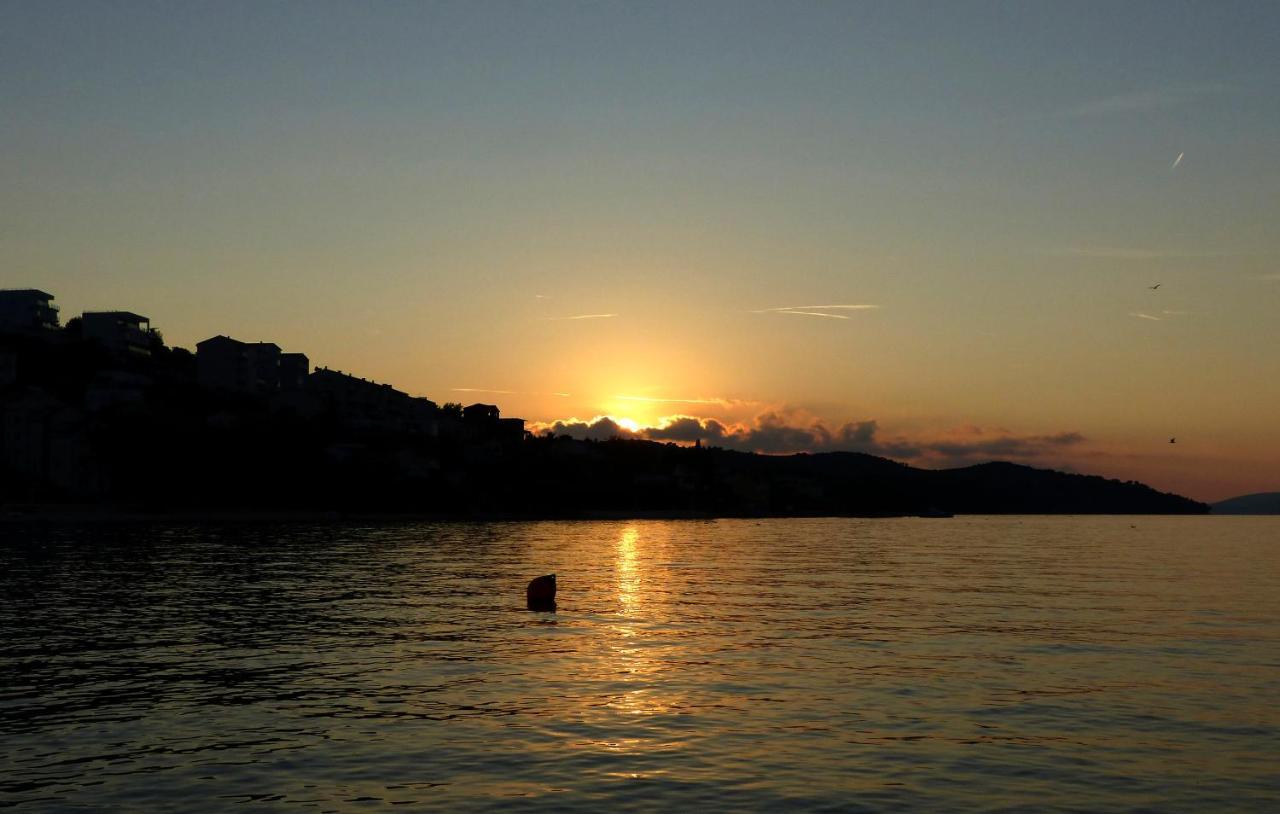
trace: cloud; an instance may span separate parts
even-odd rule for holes
[[[1161,321],[1182,316],[1190,315],[1194,313],[1186,310],[1170,309],[1164,309],[1160,311],[1161,317],[1143,312],[1131,312],[1129,316],[1152,321]]]
[[[600,314],[586,314],[557,317],[545,317],[544,319],[553,321],[576,320],[588,320],[614,318],[620,316],[616,313],[602,313]]]
[[[827,305],[808,305],[780,307],[766,310],[784,311],[787,310],[866,310],[877,309],[882,306],[874,304],[829,304]]]
[[[529,430],[536,434],[552,433],[557,436],[566,435],[581,440],[603,441],[618,438],[635,439],[641,436],[619,425],[613,418],[606,416],[598,416],[587,421],[575,418],[554,421],[550,423],[532,422],[527,425]]]
[[[1066,118],[1086,118],[1147,112],[1177,107],[1231,92],[1231,87],[1220,84],[1203,83],[1162,87],[1121,93],[1084,102],[1062,110],[1059,115]]]
[[[1047,452],[1076,445],[1085,441],[1085,437],[1076,432],[1064,432],[1051,435],[1029,436],[1004,436],[968,442],[936,441],[926,446],[927,450],[952,460],[991,459],[1039,457]]]
[[[1230,256],[1229,252],[1213,251],[1158,250],[1139,248],[1105,247],[1086,247],[1072,247],[1052,252],[1054,254],[1093,258],[1140,260],[1186,259],[1223,257]]]
[[[850,421],[836,427],[819,420],[805,420],[781,410],[764,411],[751,422],[728,423],[709,417],[678,415],[663,419],[658,426],[628,430],[611,417],[599,416],[589,421],[573,419],[529,426],[534,433],[551,432],[580,439],[599,440],[621,438],[690,444],[694,442],[741,451],[769,454],[815,453],[841,451],[865,453],[927,465],[956,466],[997,459],[1032,460],[1047,458],[1053,463],[1066,451],[1086,441],[1077,431],[1043,435],[1020,435],[971,427],[952,432],[948,438],[881,438],[877,420]]]

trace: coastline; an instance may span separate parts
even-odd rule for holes
[[[849,514],[821,513],[717,513],[682,510],[603,510],[565,514],[527,514],[503,512],[468,513],[392,512],[347,512],[312,510],[281,511],[225,510],[195,510],[149,511],[140,509],[94,506],[43,506],[0,507],[0,526],[17,526],[38,524],[73,525],[148,523],[167,524],[343,524],[558,522],[587,522],[640,520],[687,521],[845,518],[850,519],[896,519],[911,518],[937,520],[951,519],[911,513]],[[1109,512],[1082,513],[1078,512],[958,513],[954,517],[1003,516],[1057,517],[1082,516],[1125,516],[1142,517],[1215,516],[1211,514]]]

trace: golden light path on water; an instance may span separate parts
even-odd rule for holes
[[[675,700],[663,680],[669,666],[670,646],[660,646],[653,638],[655,602],[652,579],[646,572],[652,568],[653,550],[644,550],[647,543],[658,548],[661,542],[651,539],[643,539],[639,525],[629,523],[620,530],[616,541],[613,568],[616,587],[616,612],[609,628],[608,657],[601,672],[614,675],[621,686],[607,705],[609,711],[628,724],[635,724],[645,717],[670,712]],[[636,751],[676,747],[672,742],[657,742],[649,738],[629,738],[615,741],[611,748],[621,751]],[[622,776],[641,777],[649,773],[625,772]]]
[[[617,584],[617,594],[621,614],[625,617],[630,617],[638,607],[640,600],[641,575],[637,549],[640,533],[636,526],[630,525],[621,530],[617,543],[616,564]]]

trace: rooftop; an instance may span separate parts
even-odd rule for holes
[[[22,294],[50,300],[55,299],[54,295],[37,289],[0,289],[0,294]]]
[[[85,318],[94,317],[107,317],[124,320],[132,322],[150,322],[149,318],[132,312],[124,311],[99,311],[93,312],[85,311],[82,316]]]

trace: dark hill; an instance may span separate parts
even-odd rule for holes
[[[1067,473],[1004,462],[995,462],[975,466],[934,472],[930,475],[936,482],[937,505],[962,513],[1163,513],[1174,514],[1207,512],[1208,506],[1177,495],[1159,492],[1139,482],[1113,480],[1096,476]]]
[[[1239,496],[1214,503],[1211,508],[1213,514],[1232,515],[1271,515],[1280,514],[1280,492],[1268,492]]]
[[[540,505],[568,514],[578,511],[693,511],[719,515],[783,516],[828,515],[880,516],[919,514],[934,511],[958,513],[1167,514],[1203,514],[1208,506],[1176,495],[1161,493],[1143,484],[1040,469],[1009,463],[993,463],[948,470],[926,470],[858,452],[767,456],[716,449],[694,449],[641,441],[586,442],[541,438],[528,441],[522,453],[532,470],[526,484]]]

